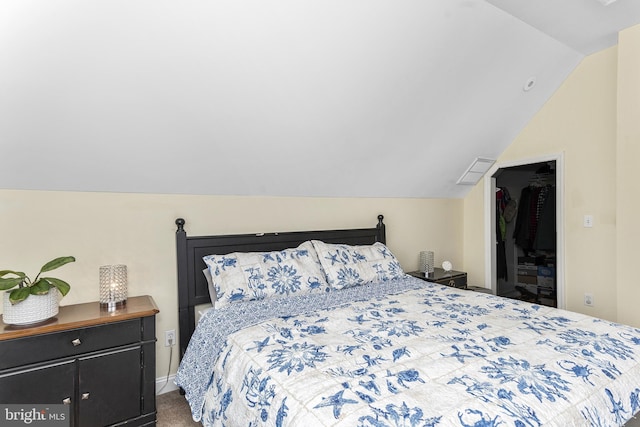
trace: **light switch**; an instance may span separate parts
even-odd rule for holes
[[[594,219],[593,220],[593,215],[584,215],[584,221],[583,225],[585,228],[589,228],[593,227],[593,223]]]

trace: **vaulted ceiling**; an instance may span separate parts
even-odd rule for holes
[[[4,158],[0,170],[0,188],[87,191],[245,195],[357,197],[463,197],[470,188],[455,183],[475,157],[497,158],[585,56],[616,44],[618,31],[640,22],[640,0],[562,0],[324,0],[320,1],[278,0],[3,0],[0,4],[0,147]]]

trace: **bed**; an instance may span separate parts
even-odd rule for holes
[[[397,260],[385,245],[385,228],[381,214],[375,227],[359,229],[222,236],[186,236],[184,219],[177,220],[177,245],[181,360],[176,379],[190,404],[194,419],[211,426],[586,426],[622,426],[640,410],[640,330],[573,312],[427,282],[403,273]],[[196,325],[197,307],[211,302],[215,298],[215,308],[206,310]],[[269,269],[257,274],[257,263],[269,263]],[[290,286],[283,292],[282,275]]]

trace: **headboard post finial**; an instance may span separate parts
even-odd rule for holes
[[[380,213],[377,218],[378,218],[378,223],[376,227],[377,231],[377,238],[376,236],[377,241],[386,244],[386,228],[384,223],[383,222],[384,216]]]
[[[178,218],[175,221],[176,226],[177,224],[177,231],[184,231],[185,220],[182,218]]]

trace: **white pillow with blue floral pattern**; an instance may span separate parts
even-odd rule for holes
[[[276,298],[315,292],[325,292],[330,290],[326,280],[316,253],[311,242],[305,242],[296,248],[286,249],[281,251],[263,252],[234,253],[223,255],[208,255],[203,258],[210,272],[217,297],[215,304],[216,308],[224,307],[235,302]]]
[[[330,244],[314,240],[312,242],[324,271],[329,285],[334,289],[340,289],[367,284],[373,282],[386,281],[401,277],[405,274],[400,264],[394,255],[384,244],[377,242],[371,245],[356,246],[341,244]]]

